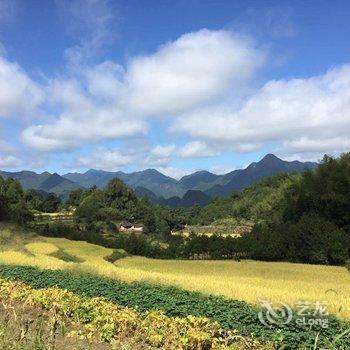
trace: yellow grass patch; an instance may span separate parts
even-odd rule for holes
[[[53,244],[44,242],[34,242],[36,243],[32,243],[26,244],[26,247],[29,252],[33,254],[40,254],[49,255],[54,253],[58,251],[58,247]]]
[[[342,318],[350,319],[350,274],[344,267],[325,266],[285,263],[263,262],[244,260],[240,262],[230,261],[205,261],[159,260],[140,257],[129,257],[118,260],[113,264],[103,259],[113,252],[110,249],[80,241],[72,241],[61,238],[41,238],[45,242],[27,244],[26,248],[34,254],[33,256],[12,250],[0,252],[0,263],[38,266],[42,268],[61,269],[71,269],[89,272],[113,278],[118,278],[128,281],[143,280],[160,283],[176,285],[185,289],[214,294],[258,304],[260,299],[267,299],[276,303],[283,302],[293,305],[297,302],[303,300],[311,302],[322,301],[328,302],[328,310]],[[67,262],[48,255],[52,253],[54,247],[85,261],[81,263]]]

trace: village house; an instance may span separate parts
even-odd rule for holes
[[[122,232],[141,233],[139,234],[143,233],[144,229],[144,228],[143,224],[139,224],[127,222],[123,222],[125,223],[121,223],[119,227],[119,231]]]

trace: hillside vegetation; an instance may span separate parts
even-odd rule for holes
[[[283,198],[285,191],[302,175],[296,174],[277,174],[251,186],[239,193],[235,193],[227,198],[216,198],[209,203],[201,210],[197,208],[197,212],[193,211],[192,223],[197,224],[207,224],[219,219],[233,218],[251,220],[256,222],[267,218],[280,210],[279,205]]]

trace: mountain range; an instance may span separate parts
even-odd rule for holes
[[[132,173],[112,172],[91,169],[83,173],[69,173],[62,175],[55,173],[44,172],[40,174],[30,171],[10,172],[0,171],[0,176],[6,178],[11,177],[19,180],[25,189],[34,189],[47,192],[53,192],[65,199],[72,190],[80,188],[88,188],[95,186],[102,189],[112,178],[118,178],[134,189],[139,197],[148,197],[151,201],[176,207],[183,207],[192,206],[195,202],[203,206],[210,198],[227,196],[236,191],[240,191],[263,178],[282,172],[300,172],[306,169],[315,168],[318,164],[313,162],[285,161],[272,154],[268,154],[258,162],[252,163],[244,169],[235,170],[223,175],[214,174],[208,171],[199,171],[183,177],[179,180],[169,177],[154,169],[149,169]]]
[[[76,189],[82,188],[83,190],[84,187],[67,179],[60,175],[56,173],[52,174],[48,172],[38,173],[33,172],[24,170],[19,172],[10,172],[0,171],[0,176],[4,178],[13,178],[19,181],[24,189],[34,189],[42,193],[49,193],[51,192],[56,194],[63,198],[67,198],[70,192]]]

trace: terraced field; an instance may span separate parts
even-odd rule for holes
[[[31,242],[23,241],[22,247],[18,242],[16,247],[10,243],[3,245],[0,254],[0,264],[7,264],[35,266],[46,269],[67,269],[75,271],[87,272],[107,277],[121,279],[127,281],[147,281],[177,286],[190,290],[224,296],[233,299],[246,301],[253,304],[258,304],[260,299],[267,299],[277,303],[284,302],[294,306],[300,299],[312,303],[317,301],[328,302],[328,310],[342,319],[350,319],[350,275],[346,268],[338,267],[283,263],[274,263],[251,261],[196,261],[162,260],[149,259],[141,257],[128,257],[118,260],[113,263],[105,259],[114,252],[112,250],[84,242],[71,241],[60,238],[54,238],[34,237]]]

